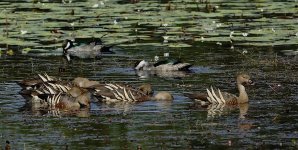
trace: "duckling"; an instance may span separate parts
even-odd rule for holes
[[[185,93],[184,95],[190,98],[198,101],[202,103],[216,104],[222,104],[233,105],[247,103],[249,101],[247,93],[245,89],[245,85],[249,84],[249,85],[253,84],[252,80],[250,80],[250,76],[246,74],[238,74],[236,78],[238,90],[239,92],[239,96],[237,96],[233,94],[225,92],[221,92],[220,89],[214,90],[212,86],[211,86],[209,90],[207,87],[207,94],[201,93]]]

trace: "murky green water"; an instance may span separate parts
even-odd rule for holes
[[[0,144],[3,149],[6,140],[10,141],[12,149],[153,149],[213,149],[222,148],[245,149],[273,148],[297,149],[298,134],[297,129],[298,69],[297,65],[298,31],[297,22],[298,2],[294,0],[233,0],[229,1],[211,0],[209,5],[191,0],[157,1],[143,1],[134,4],[129,1],[106,0],[100,1],[95,0],[79,1],[74,0],[70,3],[52,0],[36,2],[29,1],[0,1],[0,65],[0,121]],[[22,89],[15,82],[43,72],[66,79],[81,76],[100,81],[123,82],[137,86],[144,82],[151,83],[156,91],[169,90],[175,97],[174,102],[159,102],[151,101],[134,104],[124,104],[110,105],[93,102],[90,111],[83,111],[77,115],[58,117],[49,115],[41,116],[37,113],[24,109],[25,99],[17,93]],[[234,77],[237,72],[248,72],[256,84],[248,88],[250,100],[245,118],[241,117],[242,109],[232,108],[212,118],[207,117],[208,110],[199,106],[189,99],[183,96],[183,92],[203,91],[212,84],[224,90],[236,93]],[[152,76],[148,78],[139,78],[132,68],[136,60],[151,59],[156,55],[161,57],[166,51],[172,56],[194,64],[191,72],[178,77]],[[69,64],[62,57],[61,43],[64,39],[75,38],[79,42],[105,35],[102,40],[107,44],[117,44],[114,50],[116,54],[105,56],[99,60],[77,60]],[[280,84],[281,88],[273,89],[272,84]],[[57,30],[64,33],[50,32]]]

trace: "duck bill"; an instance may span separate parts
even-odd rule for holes
[[[255,85],[255,82],[251,81],[253,80],[248,80],[247,84],[250,85]]]

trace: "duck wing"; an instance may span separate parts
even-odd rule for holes
[[[184,63],[179,60],[171,59],[167,59],[169,60],[163,60],[158,62],[153,65],[157,70],[170,70],[168,71],[173,70],[174,72],[174,70],[178,71],[179,70],[188,70],[192,65],[189,63]]]
[[[21,86],[24,89],[28,89],[33,87],[39,84],[41,84],[47,82],[53,82],[60,81],[56,78],[51,76],[48,76],[46,73],[42,75],[41,74],[37,74],[37,76],[30,79],[26,79],[16,83]]]
[[[215,104],[213,103],[221,104],[225,104],[232,105],[237,104],[237,96],[233,94],[226,92],[221,92],[220,89],[215,89],[215,91],[211,85],[210,89],[207,89],[208,98],[207,96],[207,98],[210,103]]]

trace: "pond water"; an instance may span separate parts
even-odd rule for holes
[[[12,149],[208,149],[230,148],[237,149],[298,149],[298,127],[298,72],[297,58],[298,44],[298,2],[294,0],[232,0],[228,2],[221,0],[198,1],[190,0],[140,0],[140,2],[115,0],[72,0],[18,0],[18,1],[0,1],[0,65],[0,140],[1,150],[5,145],[5,141],[9,141]],[[112,105],[96,102],[91,102],[91,109],[74,115],[56,116],[52,114],[41,115],[25,107],[25,100],[18,92],[22,89],[15,83],[38,73],[47,73],[52,76],[58,76],[66,80],[80,76],[99,81],[120,82],[137,86],[143,83],[151,83],[155,91],[170,91],[175,99],[171,102],[150,101],[132,104],[116,104]],[[234,76],[240,72],[247,72],[256,84],[247,88],[250,100],[248,105],[225,109],[222,113],[218,112],[212,113],[212,109],[203,108],[193,101],[182,95],[186,92],[200,91],[205,92],[206,88],[213,85],[225,91],[237,93]],[[171,57],[192,63],[191,72],[174,76],[156,75],[145,78],[139,77],[133,69],[135,62],[142,59],[153,60],[155,56],[163,57],[163,53],[169,53]],[[100,36],[106,45],[114,45],[115,54],[105,55],[100,59],[76,60],[69,63],[62,57],[61,43],[66,39],[73,39],[77,42],[83,42]]]

